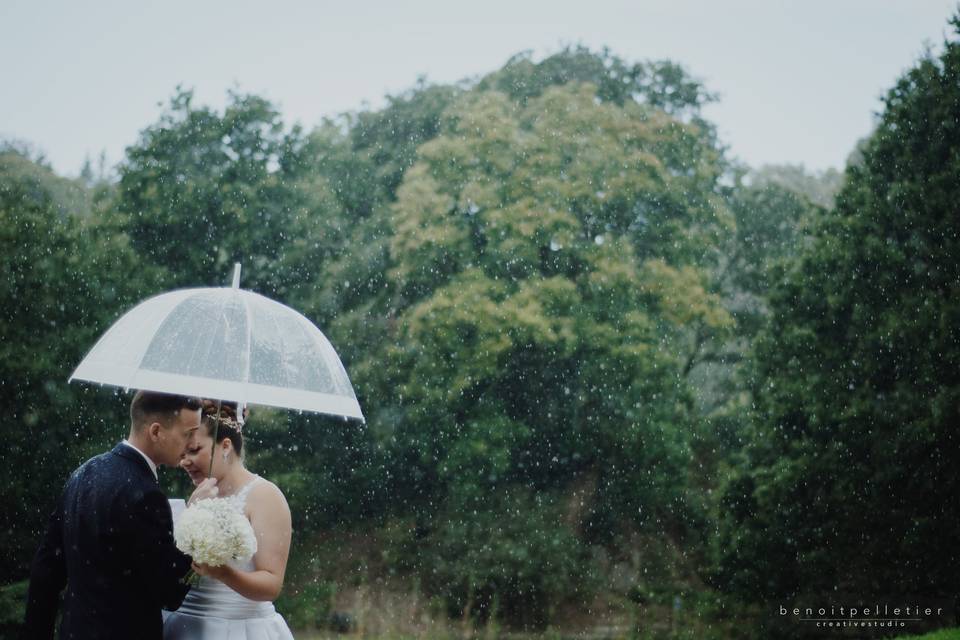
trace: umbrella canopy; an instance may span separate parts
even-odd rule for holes
[[[363,419],[357,399],[345,369],[330,342],[317,327],[297,311],[261,295],[237,288],[239,271],[235,274],[233,288],[198,288],[173,291],[146,300],[127,312],[102,336],[69,378],[116,386],[325,413]]]

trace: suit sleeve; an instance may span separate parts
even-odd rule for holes
[[[158,490],[144,494],[143,499],[135,504],[134,509],[136,516],[138,533],[135,537],[135,570],[139,575],[140,583],[149,589],[158,606],[171,610],[178,609],[190,587],[181,581],[191,568],[191,559],[176,548],[172,533],[172,519],[169,503],[163,493]]]
[[[48,640],[54,638],[54,629],[60,595],[66,585],[67,575],[63,536],[63,495],[50,516],[47,529],[36,553],[31,568],[25,620],[25,638]]]

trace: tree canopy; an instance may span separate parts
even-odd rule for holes
[[[958,264],[957,175],[960,139],[957,133],[960,43],[951,39],[940,56],[927,55],[888,92],[877,129],[862,148],[862,161],[850,167],[835,208],[822,214],[794,259],[784,264],[769,297],[770,322],[757,341],[754,363],[757,408],[754,432],[743,454],[742,470],[726,489],[726,528],[723,540],[723,579],[755,597],[810,594],[836,587],[861,594],[954,593],[957,588],[957,555],[956,468],[960,458],[955,422],[958,394]]]

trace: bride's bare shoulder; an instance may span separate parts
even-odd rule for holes
[[[285,509],[289,510],[284,494],[278,486],[270,480],[262,478],[251,488],[248,502],[252,502],[259,505],[270,506],[281,506]]]

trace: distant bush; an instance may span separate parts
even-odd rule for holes
[[[448,617],[468,618],[480,623],[500,621],[517,628],[541,629],[549,624],[558,606],[574,599],[587,600],[594,590],[596,579],[591,575],[588,548],[580,543],[556,506],[543,496],[517,491],[505,497],[494,499],[483,509],[437,514],[426,526],[393,529],[387,558],[398,570],[420,574],[425,591],[443,600]]]
[[[328,627],[331,621],[331,604],[337,588],[335,583],[317,581],[295,589],[285,591],[276,601],[276,607],[282,614],[292,629],[307,629],[311,628],[324,629]]]

